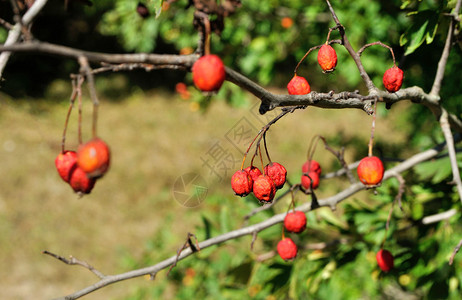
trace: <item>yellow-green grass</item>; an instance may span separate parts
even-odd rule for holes
[[[173,255],[184,242],[186,234],[201,224],[200,213],[217,208],[207,205],[207,199],[197,208],[186,208],[178,204],[172,197],[173,182],[182,174],[192,172],[200,174],[207,182],[209,195],[221,195],[223,206],[240,204],[243,200],[233,195],[229,182],[232,171],[221,181],[204,166],[201,158],[207,158],[208,152],[217,142],[238,161],[235,165],[236,171],[240,166],[241,156],[226,139],[227,134],[243,117],[258,130],[263,125],[259,122],[257,99],[251,98],[247,108],[233,108],[215,98],[207,112],[194,111],[194,106],[175,95],[155,92],[135,92],[129,99],[115,103],[101,98],[97,134],[110,145],[112,152],[111,166],[107,174],[99,180],[91,194],[78,199],[67,184],[60,179],[54,167],[54,159],[59,152],[67,104],[42,101],[14,100],[0,94],[0,266],[0,290],[3,299],[46,299],[66,295],[97,281],[97,277],[80,266],[68,266],[40,252],[47,250],[67,257],[72,255],[88,262],[104,273],[111,274],[128,271],[121,260],[127,252],[136,259],[145,251],[145,244],[160,230],[168,230],[169,242],[153,253],[150,259],[159,261]],[[331,139],[341,132],[347,141],[355,137],[362,143],[362,148],[346,144],[346,158],[349,163],[359,154],[366,155],[372,118],[359,110],[326,110],[309,108],[292,113],[281,120],[268,132],[268,146],[272,160],[285,164],[292,182],[298,180],[311,138],[318,133]],[[157,284],[141,278],[110,286],[88,296],[84,299],[105,299],[122,298],[131,293],[136,286]],[[393,129],[394,120],[399,114],[387,119],[377,119],[376,140],[386,140],[388,144],[404,143],[404,135]],[[91,138],[91,103],[86,97],[83,104],[83,141]],[[334,170],[330,167],[335,158],[319,144],[314,158],[321,162],[324,174]],[[69,127],[67,149],[75,149],[77,145],[77,110],[73,111]],[[318,197],[332,194],[348,182],[344,179],[320,187]],[[174,220],[169,228],[162,225],[167,217]],[[405,103],[394,106],[395,111],[404,110]],[[168,280],[164,272],[155,280]]]

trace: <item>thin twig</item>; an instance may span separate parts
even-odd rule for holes
[[[455,248],[451,256],[449,261],[449,265],[452,265],[454,260],[455,255],[456,255],[462,246],[462,240],[460,240],[458,244]]]
[[[105,279],[107,276],[102,273],[86,262],[78,259],[72,256],[71,255],[69,259],[67,259],[62,256],[53,253],[46,250],[45,250],[41,253],[48,255],[57,259],[69,265],[78,265],[83,267],[91,271],[92,272],[101,279]]]

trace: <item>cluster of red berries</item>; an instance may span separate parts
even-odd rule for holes
[[[90,193],[94,186],[97,179],[103,176],[109,168],[110,160],[110,152],[109,148],[105,142],[98,138],[93,138],[93,139],[79,146],[77,151],[63,151],[55,158],[55,166],[61,178],[70,185],[75,192],[81,194],[86,194]]]
[[[261,202],[265,203],[269,203],[273,200],[277,190],[283,187],[286,181],[287,172],[284,166],[276,162],[271,162],[264,167],[264,175],[256,166],[250,166],[242,170],[239,170],[234,173],[231,179],[231,186],[236,195],[243,197],[253,192],[254,196]]]
[[[301,184],[305,190],[312,190],[316,189],[319,185],[320,178],[322,170],[320,164],[315,160],[308,160],[302,165],[302,169]]]

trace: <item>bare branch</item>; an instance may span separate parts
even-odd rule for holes
[[[7,39],[4,45],[7,46],[12,45],[17,42],[20,36],[22,27],[30,24],[39,12],[40,12],[47,2],[47,0],[36,0],[33,5],[29,8],[20,21],[15,24],[13,28],[9,31]],[[2,52],[0,55],[0,78],[2,77],[2,73],[11,54],[11,52]]]
[[[444,108],[440,120],[440,125],[444,135],[447,145],[452,171],[453,177],[453,181],[456,185],[459,195],[460,200],[462,203],[462,183],[459,170],[455,149],[454,142],[450,127],[448,120],[448,114]]]
[[[439,222],[445,220],[449,219],[457,213],[457,210],[455,209],[450,209],[450,210],[440,213],[437,214],[424,217],[421,221],[421,223],[426,225]]]
[[[439,95],[441,86],[443,80],[447,62],[452,44],[452,41],[454,37],[454,33],[456,22],[452,17],[449,27],[444,48],[440,59],[438,65],[437,72],[435,76],[434,82],[430,94],[433,95]],[[461,0],[458,0],[454,14],[458,16],[461,4]]]
[[[449,261],[449,265],[452,265],[454,260],[455,255],[456,255],[462,246],[462,240],[460,240],[458,244],[455,248],[451,256]]]

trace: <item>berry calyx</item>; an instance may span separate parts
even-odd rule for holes
[[[287,86],[288,92],[291,95],[303,95],[307,94],[311,92],[310,86],[307,80],[303,77],[295,74],[293,78],[290,81]]]
[[[320,165],[317,161],[313,160],[307,160],[302,166],[302,172],[305,173],[315,172],[316,173],[320,176],[322,170]]]
[[[216,55],[211,54],[200,57],[194,64],[192,68],[192,73],[193,81],[196,87],[202,91],[207,92],[215,92],[219,90],[223,83],[226,75],[225,71],[225,67],[221,59]]]
[[[96,180],[95,178],[89,178],[85,172],[79,167],[77,166],[73,171],[70,177],[69,183],[72,188],[76,193],[81,194],[89,194],[93,188],[95,184]]]
[[[360,181],[367,186],[375,186],[381,183],[384,173],[384,167],[382,161],[378,157],[374,156],[369,156],[362,159],[359,163],[357,169],[357,173]]]
[[[231,186],[236,195],[243,197],[248,195],[252,190],[253,184],[253,180],[252,178],[246,171],[242,170],[237,170],[233,175],[231,179]]]
[[[319,185],[320,178],[319,177],[318,173],[314,172],[311,172],[307,174],[309,175],[302,175],[301,178],[301,184],[305,190],[316,189]]]
[[[259,201],[264,202],[270,202],[272,201],[274,197],[276,192],[276,188],[274,183],[273,181],[269,176],[265,175],[261,175],[254,181],[253,186],[253,192],[255,196]]]
[[[376,258],[378,265],[382,271],[387,272],[394,268],[394,258],[392,254],[387,250],[383,249],[381,249],[377,252],[376,257]]]
[[[250,166],[244,169],[244,171],[245,171],[250,175],[254,182],[261,174],[262,176],[262,172],[256,167],[254,166]]]
[[[273,181],[277,190],[283,187],[286,181],[286,178],[287,172],[284,166],[276,162],[271,162],[271,163],[265,166],[264,169],[265,174],[269,176]]]
[[[88,177],[97,178],[103,176],[109,167],[110,161],[110,151],[108,145],[104,141],[99,138],[94,138],[86,143],[79,146],[77,153],[77,163],[79,167],[86,173]]]
[[[297,254],[298,249],[296,245],[291,238],[283,238],[282,240],[278,242],[277,249],[277,251],[280,257],[285,260],[290,260],[295,258]]]
[[[325,44],[319,49],[317,59],[320,66],[325,73],[332,72],[334,71],[337,64],[337,56],[336,52],[333,48],[333,47],[327,44]]]
[[[55,160],[55,165],[58,172],[60,176],[64,181],[69,183],[69,181],[71,177],[72,172],[74,171],[77,166],[77,153],[74,151],[65,151],[60,153],[59,153]]]
[[[403,81],[404,74],[402,70],[396,66],[393,66],[393,67],[387,70],[384,74],[383,79],[383,83],[386,90],[391,93],[391,92],[395,92],[399,90],[401,88]]]
[[[284,226],[288,232],[299,233],[303,232],[305,230],[307,221],[305,213],[301,211],[292,211],[294,212],[289,212],[285,217],[284,222]]]

